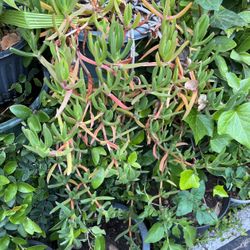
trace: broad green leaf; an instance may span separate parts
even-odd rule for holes
[[[8,133],[5,137],[4,135],[4,144],[5,142],[8,146],[9,145],[13,143],[15,139],[15,135],[11,133],[9,135]]]
[[[100,235],[95,238],[95,243],[94,250],[105,250],[106,248],[105,237],[102,235]]]
[[[234,50],[233,49],[230,55],[230,58],[238,62],[248,64],[246,65],[250,66],[250,54],[246,52],[242,52],[238,53]]]
[[[250,124],[250,102],[243,104],[232,110],[227,111],[222,113],[219,118],[218,123],[218,134],[221,135],[227,134],[228,135],[240,143],[244,145],[249,148],[250,148],[250,128],[249,130]]]
[[[137,160],[137,154],[135,151],[131,153],[128,158],[128,163],[131,164],[135,163]]]
[[[97,189],[103,182],[105,178],[105,172],[104,168],[101,167],[97,169],[94,172],[94,174],[91,180],[91,184],[94,189]]]
[[[142,130],[136,134],[131,140],[131,144],[137,145],[142,143],[145,137],[145,132]]]
[[[200,181],[200,186],[198,188],[194,188],[191,190],[191,194],[192,194],[194,200],[198,202],[204,198],[206,186],[205,187],[205,183],[202,179],[202,181]]]
[[[12,243],[13,242],[20,245],[26,245],[27,243],[27,241],[22,238],[18,237],[13,237],[12,239]]]
[[[24,182],[20,182],[19,184],[18,182],[18,191],[22,193],[30,193],[35,191],[35,188],[33,187],[29,184]]]
[[[210,10],[219,10],[219,8],[223,0],[195,0],[196,3],[200,5],[203,9]]]
[[[215,135],[211,141],[210,139],[210,146],[213,152],[220,153],[229,145],[232,139],[230,136],[226,135]]]
[[[199,178],[193,170],[189,169],[183,171],[180,176],[180,184],[179,182],[180,188],[181,190],[185,190],[193,188],[199,188],[200,184],[199,180],[200,180]]]
[[[12,184],[9,184],[5,190],[4,197],[4,201],[7,203],[14,199],[17,193],[17,185],[14,183],[10,183]]]
[[[250,11],[248,10],[249,11],[244,11],[239,13],[238,15],[243,19],[245,20],[245,22],[249,24],[250,22]]]
[[[218,36],[214,38],[209,44],[212,48],[218,52],[225,52],[231,50],[237,46],[237,43],[233,40],[225,36]]]
[[[4,172],[8,175],[13,174],[15,171],[17,167],[17,162],[14,160],[10,161],[7,161],[4,166]]]
[[[170,242],[167,240],[165,240],[161,249],[162,250],[183,250],[185,249],[181,246],[183,245],[180,245]]]
[[[40,132],[41,130],[41,125],[39,120],[37,116],[36,115],[32,115],[28,118],[27,122],[30,129],[36,132]]]
[[[239,16],[238,14],[232,11],[225,9],[217,11],[216,11],[212,17],[211,18],[211,26],[215,28],[220,28],[218,29],[226,30],[233,27],[242,27],[247,24],[244,20],[244,19]]]
[[[46,113],[40,110],[36,113],[36,114],[40,122],[48,122],[50,119],[49,115]]]
[[[195,142],[197,145],[199,141],[206,135],[211,136],[213,135],[213,129],[214,125],[212,119],[206,115],[202,114],[201,114],[195,110],[192,110],[189,115],[185,119],[189,126],[192,130],[194,135]]]
[[[163,227],[162,223],[158,222],[154,224],[153,225],[150,229],[145,239],[145,242],[148,243],[155,243],[161,240],[164,236],[165,231],[164,230],[164,225]]]
[[[181,234],[181,232],[178,224],[176,225],[172,228],[172,233],[176,238],[180,238]]]
[[[216,196],[217,195],[221,197],[228,197],[228,195],[223,186],[221,185],[216,185],[213,189],[213,196]]]
[[[241,80],[241,79],[236,76],[237,75],[231,72],[227,72],[229,73],[226,73],[226,78],[229,85],[233,90],[234,93],[236,93],[240,91],[247,92],[249,91],[250,87],[250,78]]]
[[[6,157],[6,153],[3,151],[1,151],[0,154],[0,167],[5,161]]]
[[[20,104],[15,104],[17,105],[13,105],[10,107],[10,111],[18,118],[22,119],[26,119],[32,114],[32,110],[29,108],[25,106]]]
[[[7,250],[10,242],[10,240],[9,236],[4,236],[0,238],[0,249],[3,250]]]
[[[41,229],[35,222],[28,218],[26,218],[23,222],[22,224],[25,230],[28,234],[33,235],[35,233],[42,233],[42,230]]]
[[[193,197],[191,193],[187,191],[183,191],[179,193],[178,194],[178,201],[176,213],[177,216],[183,216],[192,212],[193,210],[194,204]]]
[[[190,226],[185,226],[184,228],[183,226],[184,236],[185,242],[188,247],[192,247],[194,242],[196,238],[196,229],[194,227]]]
[[[6,185],[10,183],[9,179],[6,177],[2,175],[0,175],[0,187]]]
[[[207,208],[203,209],[201,209],[197,211],[196,216],[197,221],[199,225],[214,225],[216,224],[218,220],[217,216],[215,212]]]

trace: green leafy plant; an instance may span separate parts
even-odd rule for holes
[[[235,169],[230,167],[225,169],[225,173],[224,175],[226,182],[226,186],[229,192],[232,192],[237,193],[237,194],[240,198],[244,200],[249,198],[250,197],[249,190],[249,171],[247,166],[240,166],[236,168]]]
[[[1,154],[0,156],[1,176],[0,174],[1,183],[0,193],[1,201],[0,200],[1,207],[0,219],[1,223],[1,234],[0,243],[1,249],[9,249],[13,247],[20,247],[24,249],[27,244],[27,237],[35,235],[44,235],[42,230],[34,221],[30,219],[29,214],[32,207],[32,201],[35,190],[35,188],[26,182],[22,181],[22,172],[18,170],[18,162],[14,159],[15,153],[18,148],[17,144],[15,142],[15,136],[12,134],[0,135]]]
[[[176,215],[179,216],[184,216],[193,213],[195,219],[199,225],[213,225],[217,223],[218,219],[216,212],[213,209],[209,208],[204,200],[205,190],[205,185],[204,181],[201,181],[199,188],[193,188],[190,192],[188,191],[182,191],[177,194],[176,201],[177,206]]]

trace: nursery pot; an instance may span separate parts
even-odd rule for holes
[[[148,231],[145,224],[143,222],[139,222],[139,221],[135,219],[136,220],[133,220],[134,223],[138,225],[139,230],[142,242],[142,250],[150,250],[150,244],[146,243],[145,244],[145,239],[148,233]],[[118,209],[125,210],[125,211],[129,209],[124,205],[119,203],[113,203],[113,207]]]
[[[52,250],[52,248],[51,248],[45,244],[45,243],[34,240],[29,240],[28,242],[30,246],[42,246],[46,247],[45,250]]]
[[[218,216],[218,219],[222,219],[226,214],[227,213],[230,206],[230,199],[228,198],[224,198],[223,197],[221,210]],[[203,225],[201,226],[197,226],[196,228],[198,237],[199,236],[200,236],[206,232],[204,231],[207,231],[210,227],[210,225]]]
[[[250,204],[250,200],[243,200],[232,198],[230,198],[230,205],[233,206],[245,205]]]
[[[23,62],[23,58],[13,53],[12,53],[9,48],[8,50],[2,51],[0,53],[0,104],[4,103],[11,100],[14,96],[14,91],[9,91],[10,88],[13,83],[17,82],[20,75],[23,74],[25,75],[27,73],[27,69],[24,67]],[[13,46],[15,48],[21,50],[23,49],[26,43],[24,40],[20,40],[18,43]]]
[[[130,32],[130,31],[126,33],[125,39],[124,43],[126,44],[129,38],[134,39],[132,40],[136,41],[140,40],[148,36],[150,32],[150,28],[153,27],[149,24],[142,24],[144,25],[140,26],[133,30],[133,33]],[[94,58],[87,46],[87,42],[86,40],[86,44],[84,52],[83,53],[82,43],[84,40],[84,34],[85,33],[81,32],[78,38],[80,42],[80,50],[85,56],[94,61]],[[95,81],[99,80],[98,79],[98,77],[95,68],[96,70],[96,66],[92,64],[86,62],[85,65],[88,70]],[[102,33],[99,31],[93,31],[91,32],[93,36],[101,36]]]
[[[21,129],[21,122],[24,120],[15,117],[11,119],[4,122],[0,123],[0,134],[4,134],[11,133],[19,134]],[[34,111],[38,109],[39,108],[41,104],[40,100],[40,96],[43,91],[47,91],[48,89],[47,85],[44,84],[39,95],[33,102],[29,107],[30,109]],[[48,71],[45,70],[43,71],[44,77],[48,78],[49,76],[49,75]]]

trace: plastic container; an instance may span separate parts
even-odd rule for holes
[[[17,135],[20,133],[21,129],[21,123],[23,120],[16,117],[2,123],[0,123],[0,134],[14,133]],[[29,106],[32,111],[37,110],[40,106],[41,105],[40,98],[40,94],[39,95],[30,106]],[[47,85],[44,84],[42,88],[40,93],[42,93],[43,91],[47,91],[48,89]],[[49,75],[48,71],[44,70],[44,77],[49,78]]]
[[[1,51],[0,54],[0,104],[4,103],[11,100],[14,96],[15,95],[14,91],[9,91],[10,88],[12,84],[18,81],[20,75],[23,74],[27,74],[27,69],[24,67],[23,62],[23,58],[15,54],[14,54],[8,49],[9,50]],[[22,50],[26,44],[25,40],[20,40],[16,45],[12,46],[17,49]]]
[[[243,200],[232,198],[230,198],[230,206],[235,206],[246,205],[250,204],[250,200]]]
[[[143,244],[142,246],[142,250],[150,250],[150,244],[146,243],[145,244],[145,239],[148,233],[148,231],[145,224],[144,223],[139,221],[135,219],[134,222],[136,225],[137,223],[140,233]],[[113,207],[118,209],[125,210],[125,211],[129,209],[124,205],[119,203],[112,203]]]
[[[134,41],[138,41],[146,37],[150,34],[150,31],[152,26],[149,24],[145,24],[133,30],[133,37]],[[94,60],[94,58],[88,48],[87,43],[86,44],[84,52],[82,48],[82,43],[84,40],[84,34],[85,33],[81,32],[78,37],[80,44],[80,51],[87,57],[92,60]],[[96,66],[85,62],[85,64],[87,68],[92,76],[94,81],[98,81],[98,77],[95,70]],[[131,32],[127,32],[125,38],[124,42],[127,43],[128,39],[131,38]],[[92,31],[93,36],[100,36],[102,33],[99,31]]]
[[[45,250],[54,250],[45,244],[45,243],[34,240],[30,240],[28,241],[30,246],[42,246],[46,247]]]
[[[223,198],[222,203],[222,205],[220,213],[218,216],[218,219],[222,219],[226,214],[227,213],[230,206],[230,198]],[[198,237],[199,236],[200,236],[206,232],[210,227],[210,225],[201,225],[203,226],[197,226],[196,228]]]

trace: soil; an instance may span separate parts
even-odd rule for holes
[[[8,31],[3,31],[3,33],[0,37],[0,51],[4,51],[9,49],[11,47],[19,42],[21,38],[20,39],[20,35],[15,32],[14,32],[10,30]]]
[[[15,96],[17,97],[12,99],[14,100],[0,105],[0,123],[2,123],[12,118],[13,118],[13,114],[10,112],[9,107],[14,104],[22,104],[28,106],[32,104],[39,94],[41,90],[41,87],[38,87],[31,79],[32,89],[31,93],[30,95],[25,97],[24,101],[20,102],[19,100],[18,102],[18,96]],[[41,70],[34,78],[34,79],[38,79],[42,80],[43,78],[43,73]],[[20,93],[19,95],[21,95]]]
[[[106,233],[105,237],[106,243],[106,250],[127,250],[131,249],[128,241],[124,236],[116,240],[117,236],[122,233],[128,229],[128,222],[126,221],[116,219],[112,219],[110,222],[102,224],[102,229],[104,229]],[[141,246],[141,239],[139,233],[133,233],[133,239],[137,246]],[[83,250],[90,250],[89,246],[84,246],[80,249]]]

